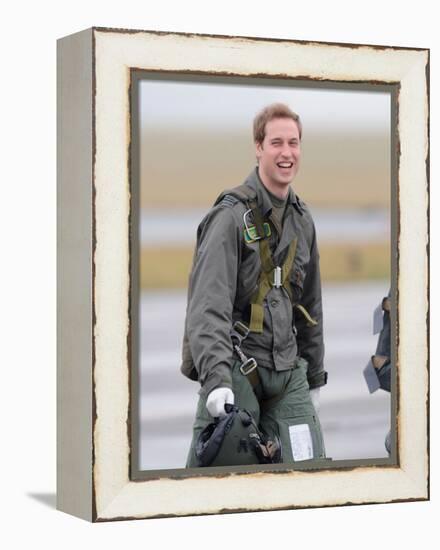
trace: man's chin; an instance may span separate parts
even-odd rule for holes
[[[289,184],[293,181],[295,174],[296,173],[292,170],[287,173],[279,173],[277,178],[280,184],[284,184],[288,185]]]
[[[282,187],[284,186],[285,187],[289,185],[290,185],[293,180],[294,174],[291,174],[291,175],[278,178],[278,185]]]

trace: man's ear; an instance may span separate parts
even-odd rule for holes
[[[262,143],[255,142],[255,150],[257,159],[259,160],[262,154],[263,149],[262,144]]]

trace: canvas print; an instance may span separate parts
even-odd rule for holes
[[[429,499],[429,218],[429,50],[118,29],[92,28],[61,39],[58,46],[58,221],[58,296],[57,475],[58,509],[93,521],[102,521],[424,500]]]
[[[154,75],[140,72],[134,82],[137,118],[133,135],[139,203],[138,218],[138,331],[137,458],[139,471],[253,464],[306,464],[311,461],[324,468],[329,461],[362,460],[369,462],[390,460],[395,442],[392,402],[392,343],[390,318],[393,293],[392,252],[392,143],[394,98],[391,86],[320,85],[315,82]]]

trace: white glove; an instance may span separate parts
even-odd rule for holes
[[[310,395],[312,402],[313,405],[317,414],[319,413],[320,405],[320,389],[319,387],[310,390]]]
[[[225,410],[225,404],[234,404],[234,395],[231,389],[227,388],[217,388],[210,392],[207,399],[206,407],[210,415],[215,418],[224,416],[227,414]]]

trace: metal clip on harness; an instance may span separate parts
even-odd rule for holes
[[[281,287],[283,282],[282,279],[282,271],[281,267],[278,266],[274,268],[273,273],[273,280],[272,284],[275,288],[279,288]]]
[[[248,335],[250,331],[248,327],[239,321],[236,321],[233,326],[230,333],[233,346],[242,363],[240,366],[240,372],[247,378],[255,393],[257,388],[260,384],[260,377],[257,368],[257,361],[253,358],[247,358],[240,348],[241,343]],[[256,395],[261,407],[268,409],[281,399],[284,394],[284,389],[281,393],[269,399],[261,400],[256,392]],[[278,448],[276,444],[272,450],[266,449],[270,456]]]
[[[242,363],[240,366],[240,372],[246,376],[256,369],[257,363],[254,358],[247,358],[241,349],[241,342],[248,336],[249,332],[249,328],[245,325],[239,321],[234,323],[231,332],[231,338],[233,346],[239,358]]]

